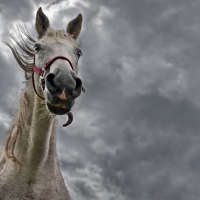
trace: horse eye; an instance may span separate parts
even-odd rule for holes
[[[82,56],[82,52],[80,50],[77,55],[78,59]]]
[[[39,44],[35,44],[34,47],[35,51],[38,53],[41,49],[40,50],[40,45]]]

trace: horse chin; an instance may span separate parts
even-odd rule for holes
[[[49,111],[54,114],[57,115],[63,115],[68,113],[71,109],[65,108],[63,106],[50,104],[48,101],[47,104],[46,104]]]

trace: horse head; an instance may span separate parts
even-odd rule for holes
[[[47,17],[43,12],[41,8],[39,8],[36,15],[36,21],[35,25],[38,35],[38,39],[34,45],[35,54],[34,69],[33,67],[35,73],[33,77],[38,80],[37,84],[40,85],[43,92],[43,97],[42,97],[45,101],[47,109],[52,113],[57,115],[61,115],[69,113],[75,102],[75,98],[79,96],[82,90],[82,82],[78,74],[78,61],[82,53],[80,47],[76,42],[76,38],[77,39],[81,30],[82,22],[82,15],[80,14],[74,19],[68,23],[66,31],[62,30],[54,30],[49,27],[49,21]],[[38,85],[35,88],[36,95],[37,93]]]

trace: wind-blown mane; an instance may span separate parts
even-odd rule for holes
[[[33,46],[36,41],[30,36],[26,28],[20,26],[17,28],[16,35],[17,36],[10,34],[10,36],[12,40],[9,40],[4,42],[11,50],[15,58],[19,65],[25,72],[26,75],[27,72],[31,73],[32,71],[32,67],[34,63],[34,56],[35,54]],[[16,45],[15,46],[12,42],[16,43]],[[27,75],[26,77],[26,79],[28,79]],[[16,48],[16,46],[17,45],[18,48]],[[11,41],[13,40],[13,42]]]
[[[4,138],[3,147],[1,150],[0,163],[0,165],[5,163],[4,168],[5,168],[7,163],[9,159],[13,159],[11,160],[18,165],[18,170],[20,166],[20,161],[19,161],[14,153],[15,145],[16,145],[16,141],[20,138],[20,134],[24,129],[28,129],[29,127],[23,122],[26,122],[27,118],[27,112],[28,106],[27,93],[28,92],[25,88],[21,95],[19,109],[16,117],[12,125],[8,131],[6,137]]]
[[[27,108],[28,104],[27,97],[27,92],[31,92],[25,88],[21,95],[19,103],[19,111],[18,109],[17,115],[12,125],[8,131],[6,137],[4,138],[3,147],[1,150],[0,161],[0,165],[4,163],[5,163],[5,168],[9,159],[12,159],[13,162],[17,164],[19,169],[20,163],[20,162],[14,154],[15,144],[16,146],[16,141],[18,140],[23,129],[28,128],[24,123],[27,119]],[[26,29],[27,28],[18,27],[17,30],[17,35],[15,36],[10,34],[10,36],[12,40],[4,41],[4,42],[11,50],[16,60],[25,73],[25,76],[26,80],[30,79],[30,75],[29,77],[27,73],[31,73],[32,71],[32,67],[34,63],[34,52],[33,45],[36,41],[30,36]],[[15,46],[13,42],[17,44]]]

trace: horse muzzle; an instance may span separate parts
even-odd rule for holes
[[[50,112],[55,113],[53,114],[61,115],[65,114],[69,112],[73,106],[76,98],[81,94],[82,88],[82,82],[81,80],[75,73],[65,74],[59,72],[57,73],[52,72],[48,74],[47,73],[45,80],[46,94],[47,106]]]

